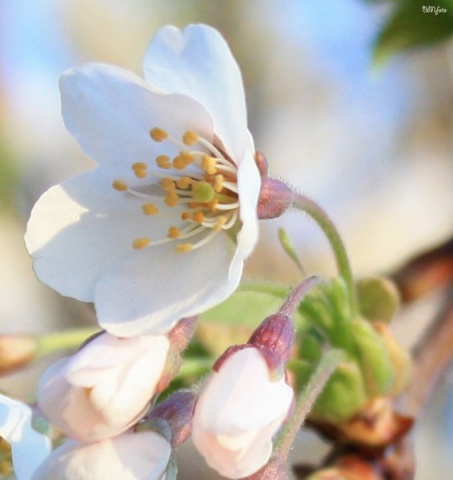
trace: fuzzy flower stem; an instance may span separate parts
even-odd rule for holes
[[[296,404],[294,412],[283,427],[275,443],[273,456],[278,458],[280,461],[284,461],[287,457],[292,447],[295,438],[318,397],[322,391],[334,370],[343,359],[343,355],[341,351],[337,350],[331,350],[325,354],[310,378],[306,386],[300,394]]]
[[[282,306],[279,310],[279,313],[290,317],[294,314],[300,303],[306,294],[315,284],[320,282],[320,278],[316,276],[312,276],[304,280],[295,287],[290,294]]]
[[[357,304],[354,280],[351,267],[344,243],[336,227],[325,211],[319,205],[309,198],[302,194],[294,192],[292,207],[305,212],[315,221],[327,237],[335,256],[337,266],[339,273],[344,280],[348,290],[350,307],[352,316],[357,312]]]

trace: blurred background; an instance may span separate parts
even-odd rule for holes
[[[258,150],[268,157],[271,175],[286,179],[325,208],[342,233],[357,275],[391,272],[414,255],[453,236],[453,161],[452,157],[453,45],[448,42],[394,56],[379,69],[372,69],[372,45],[389,11],[389,5],[355,0],[131,0],[1,0],[0,5],[0,316],[2,333],[40,332],[89,323],[91,314],[85,306],[59,296],[36,280],[22,239],[30,209],[40,194],[52,185],[94,165],[65,130],[60,115],[58,77],[65,69],[89,61],[117,64],[140,74],[142,58],[153,32],[163,24],[209,23],[219,29],[227,40],[243,72],[251,130]],[[247,278],[264,278],[290,283],[296,281],[300,274],[283,252],[277,240],[277,228],[284,226],[293,239],[307,271],[330,276],[335,267],[325,240],[312,222],[301,214],[289,214],[277,220],[261,223],[261,242],[247,265]],[[453,377],[446,379],[416,432],[417,480],[448,480],[453,467]],[[42,363],[26,371],[0,378],[0,389],[13,396],[26,398],[32,394]],[[434,313],[429,302],[401,315],[400,336],[411,345]],[[190,456],[178,479],[202,478],[199,461]]]

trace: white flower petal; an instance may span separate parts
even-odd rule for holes
[[[49,458],[34,475],[33,480],[61,480],[65,479],[80,480],[164,480],[171,453],[171,445],[162,436],[154,432],[127,432],[117,437],[90,444],[83,444],[73,441],[68,441],[53,451]]]
[[[233,259],[235,252],[235,245],[228,235],[220,232],[204,246],[189,252],[181,253],[174,252],[174,245],[162,245],[138,251],[136,255],[130,256],[120,264],[112,267],[97,284],[95,296],[96,309],[100,326],[113,335],[126,337],[150,333],[155,334],[166,333],[182,318],[200,313],[227,298],[237,287],[242,272],[243,260],[237,256]]]
[[[216,133],[223,143],[227,152],[235,158],[240,158],[246,145],[250,146],[247,127],[246,109],[242,78],[237,64],[226,42],[217,30],[205,25],[189,25],[182,31],[172,26],[166,26],[158,30],[149,47],[144,60],[144,77],[153,85],[165,92],[186,94],[204,105],[214,119]]]
[[[49,367],[41,377],[38,388],[38,402],[41,410],[48,420],[62,431],[69,437],[88,442],[95,441],[116,435],[126,430],[140,419],[147,409],[147,399],[143,401],[142,411],[131,411],[125,414],[114,417],[105,417],[104,412],[94,409],[89,396],[89,390],[82,388],[75,387],[66,381],[64,377],[65,369],[70,359],[65,357]]]
[[[9,398],[0,394],[0,435],[11,445],[13,465],[14,471],[18,480],[30,480],[34,472],[49,454],[51,449],[49,438],[33,429],[32,424],[32,411],[30,407],[23,403]]]
[[[283,378],[277,381],[270,381],[267,364],[257,349],[253,348],[246,348],[231,355],[222,365],[220,371],[213,374],[203,395],[201,406],[210,405],[205,410],[205,421],[213,429],[220,434],[236,429],[243,431],[256,429],[282,416],[281,412],[287,412],[293,396],[293,391]],[[259,397],[266,401],[258,401]],[[217,414],[222,410],[222,415]]]
[[[126,423],[131,412],[140,412],[155,393],[155,389],[162,375],[169,348],[169,339],[165,336],[143,336],[132,338],[117,338],[107,334],[101,334],[72,356],[67,366],[65,377],[72,385],[91,389],[90,400],[95,408],[101,412],[105,418],[113,418],[117,421],[124,416]]]
[[[62,104],[62,113],[66,127],[87,154],[100,164],[116,168],[120,171],[128,172],[132,163],[152,161],[159,154],[167,153],[168,144],[155,143],[149,136],[150,129],[157,127],[165,129],[172,135],[179,138],[187,130],[192,130],[212,141],[213,127],[212,119],[205,109],[196,101],[184,95],[164,95],[154,92],[143,80],[129,72],[117,67],[100,64],[89,64],[69,70],[61,76],[60,84]],[[175,154],[178,150],[173,147],[169,150]]]
[[[165,237],[171,220],[165,217],[143,215],[141,208],[144,201],[112,189],[112,177],[103,169],[97,169],[78,176],[50,189],[41,197],[33,208],[27,229],[25,240],[29,252],[35,257],[34,269],[40,279],[62,294],[84,301],[93,301],[95,286],[99,279],[111,265],[137,253],[132,247],[133,239],[148,234],[154,238]]]
[[[257,208],[261,184],[261,178],[252,151],[247,150],[244,154],[243,160],[238,171],[238,194],[241,201],[240,216],[242,223],[242,227],[237,237],[238,249],[237,255],[247,258],[251,254],[257,242],[259,230],[257,215]]]

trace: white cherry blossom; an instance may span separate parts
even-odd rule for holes
[[[225,41],[215,29],[202,25],[190,25],[182,31],[172,26],[162,27],[152,41],[144,60],[145,80],[120,68],[101,64],[91,64],[69,70],[61,77],[62,114],[67,128],[87,154],[100,166],[52,188],[42,196],[33,209],[25,238],[27,247],[34,258],[34,268],[40,279],[62,294],[95,304],[99,324],[113,335],[126,337],[149,333],[158,334],[167,332],[180,318],[198,314],[227,298],[236,288],[240,280],[244,261],[253,249],[257,239],[257,204],[261,181],[255,161],[254,143],[247,127],[245,99],[240,71]]]

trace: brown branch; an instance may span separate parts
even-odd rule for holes
[[[432,325],[414,349],[414,377],[406,391],[405,402],[408,413],[415,417],[418,417],[429,401],[438,384],[448,367],[453,361],[453,287],[449,287],[446,292],[446,297],[445,302]]]
[[[453,361],[453,237],[443,243],[414,257],[390,276],[395,282],[401,294],[404,303],[409,303],[436,290],[445,289],[445,295],[439,311],[427,332],[423,336],[413,350],[414,372],[414,378],[406,390],[405,401],[407,412],[417,418],[430,399],[449,364]]]

